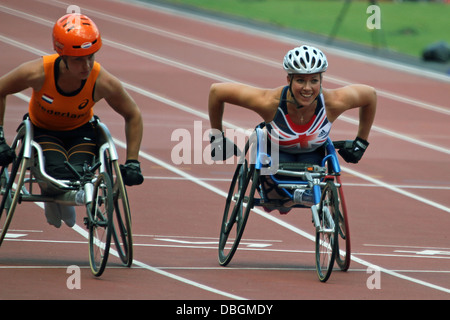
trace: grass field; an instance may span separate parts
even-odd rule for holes
[[[377,4],[380,10],[380,29],[370,29],[366,26],[368,20],[373,23],[374,11],[365,12],[370,5],[369,1],[351,1],[347,7],[338,29],[334,28],[337,18],[346,4],[344,0],[203,0],[166,0],[166,2],[192,6],[216,12],[224,13],[253,20],[327,36],[331,34],[333,30],[338,30],[334,38],[387,49],[417,57],[421,56],[423,49],[430,44],[440,41],[445,41],[450,44],[450,4],[431,2],[406,2],[378,1]]]

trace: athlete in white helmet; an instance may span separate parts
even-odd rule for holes
[[[350,109],[359,108],[359,124],[355,140],[338,151],[345,161],[352,163],[356,163],[360,160],[369,144],[367,140],[375,117],[377,100],[376,91],[370,86],[359,84],[350,85],[335,89],[328,89],[322,88],[323,73],[327,70],[328,64],[325,54],[320,50],[311,46],[303,45],[290,50],[284,57],[283,66],[287,74],[287,85],[271,89],[260,88],[238,83],[216,83],[211,86],[209,96],[209,119],[213,134],[211,138],[213,160],[224,160],[233,155],[234,144],[223,135],[222,119],[225,104],[228,103],[252,110],[259,114],[265,123],[272,141],[278,142],[280,153],[279,158],[280,162],[299,162],[320,164],[324,154],[323,146],[330,132],[332,124],[341,114]]]

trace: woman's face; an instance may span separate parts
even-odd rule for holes
[[[95,59],[93,54],[86,56],[67,56],[66,60],[67,66],[70,71],[72,75],[81,80],[84,80],[88,78],[91,71],[93,67]]]
[[[321,76],[320,72],[315,74],[297,74],[292,76],[288,75],[287,79],[288,83],[291,83],[291,77],[293,77],[292,82],[291,88],[295,98],[300,105],[307,106],[313,103],[317,97],[320,93],[321,85]]]

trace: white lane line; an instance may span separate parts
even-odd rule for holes
[[[420,246],[413,246],[407,245],[409,246],[404,245],[384,244],[363,244],[363,246],[371,247],[375,247],[394,248],[403,248],[414,249],[433,250],[450,250],[450,247],[440,247]]]
[[[229,267],[225,268],[221,267],[157,267],[165,270],[218,270],[216,271],[223,270],[244,270],[267,271],[314,271],[317,269],[314,267],[253,267]],[[419,273],[442,274],[449,274],[450,270],[425,270],[403,269],[396,269],[395,272],[404,273]],[[363,268],[357,269],[351,268],[347,271],[352,272],[362,272],[367,273],[367,269]]]
[[[410,189],[431,190],[450,190],[450,186],[430,185],[399,185],[391,184],[393,187],[401,189]],[[185,181],[189,181],[189,179],[182,177],[157,176],[143,176],[147,180],[164,180]],[[345,182],[345,187],[358,187],[356,188],[365,187],[384,188],[384,186],[379,185],[371,183],[353,183]],[[230,183],[232,178],[218,178],[196,177],[202,181],[221,182],[225,182]]]
[[[342,171],[349,173],[364,180],[368,181],[374,184],[385,188],[392,191],[403,195],[431,206],[446,212],[450,214],[450,207],[443,205],[431,200],[427,199],[426,198],[410,192],[399,188],[393,185],[384,182],[380,180],[358,172],[354,170],[347,167],[341,167]]]
[[[450,251],[428,249],[426,250],[393,250],[392,253],[352,252],[352,256],[366,256],[384,257],[407,258],[438,259],[450,260]],[[136,247],[154,247],[173,248],[196,249],[200,249],[217,250],[218,240],[203,242],[196,242],[177,240],[166,237],[167,238],[157,238],[154,240],[171,243],[179,243],[177,244],[138,243],[134,241],[133,245]],[[261,243],[250,242],[244,238],[240,243],[239,251],[249,251],[270,252],[283,253],[306,254],[315,254],[315,250],[285,249],[269,248],[273,245],[269,243]],[[88,241],[62,240],[24,239],[9,238],[4,241],[13,242],[51,243],[66,244],[79,244],[84,245],[88,244]],[[134,234],[133,238],[137,238]],[[112,253],[116,256],[118,254]]]

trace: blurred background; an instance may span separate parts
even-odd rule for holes
[[[399,0],[370,1],[356,0],[202,0],[147,0],[147,2],[155,2],[181,6],[185,9],[193,10],[221,18],[233,19],[236,23],[245,21],[262,28],[274,28],[278,31],[282,30],[290,35],[296,33],[304,39],[335,46],[342,46],[413,64],[425,65],[438,71],[450,74],[450,0],[417,0],[413,1]]]

